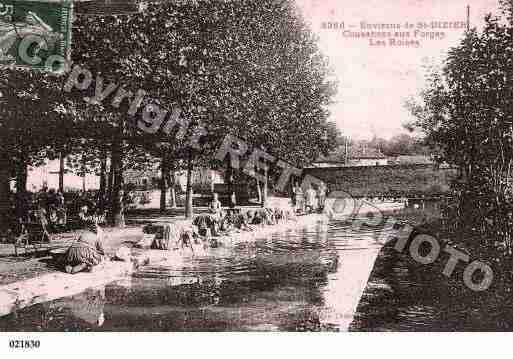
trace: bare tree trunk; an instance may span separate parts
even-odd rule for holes
[[[114,140],[112,146],[112,163],[111,163],[113,174],[112,199],[111,220],[111,224],[114,226],[123,228],[125,225],[123,197],[124,196],[123,189],[123,144],[122,140]]]
[[[82,191],[85,192],[86,190],[86,176],[87,172],[86,163],[86,157],[84,152],[82,155]]]
[[[193,195],[192,178],[193,164],[192,159],[190,154],[188,159],[187,166],[187,179],[186,194],[185,215],[187,219],[192,219],[193,215]]]
[[[16,190],[18,193],[26,190],[27,184],[28,171],[26,163],[20,163],[17,165],[16,182]]]
[[[267,200],[268,196],[268,173],[266,169],[265,171],[265,178],[263,191],[262,202],[263,205],[266,205]]]
[[[64,181],[65,163],[64,165],[65,158],[65,154],[63,150],[61,150],[59,156],[59,191],[62,193],[64,193]]]
[[[258,179],[257,182],[257,187],[258,199],[258,203],[261,204],[263,203],[262,194],[262,190],[260,185],[260,181]]]
[[[170,174],[169,181],[169,185],[171,189],[170,191],[171,201],[171,208],[175,209],[176,207],[177,209],[176,192],[176,188],[175,190],[176,185],[176,181],[175,174],[174,172]]]
[[[110,158],[109,171],[107,175],[107,179],[106,198],[106,203],[112,210],[112,201],[113,195],[112,197],[113,192],[114,176],[114,172],[112,162],[113,164],[112,152],[111,150]]]
[[[7,163],[1,163],[0,170],[0,230],[4,231],[9,225],[10,207],[10,179],[9,172],[7,169]]]
[[[233,169],[231,165],[231,160],[227,162],[227,165],[225,178],[227,182],[230,201],[229,200],[230,206],[230,207],[234,207],[235,205],[232,200],[234,192],[233,181],[234,183],[234,178]]]
[[[102,212],[105,210],[106,189],[107,185],[107,152],[105,148],[103,148],[101,153],[101,157],[100,162],[101,160],[100,169],[100,180],[99,197],[98,199],[99,203],[99,207]]]
[[[160,190],[160,212],[165,212],[166,210],[166,205],[167,185],[167,181],[169,169],[168,168],[168,164],[164,155],[163,154],[161,161],[161,169]]]

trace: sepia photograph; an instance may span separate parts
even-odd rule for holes
[[[143,343],[148,332],[170,338],[181,333],[232,333],[225,338],[233,340],[238,333],[311,333],[289,338],[286,345],[324,338],[335,333],[345,344],[353,339],[379,340],[376,332],[407,338],[413,333],[501,333],[513,331],[513,174],[513,0],[0,0],[0,340],[7,353],[40,351],[50,337],[66,341],[70,332],[85,333],[73,338],[84,348],[98,340],[89,333],[133,333],[133,343]]]

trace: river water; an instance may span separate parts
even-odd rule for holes
[[[334,222],[327,225],[318,225],[210,250],[207,256],[197,256],[187,255],[180,264],[151,266],[146,267],[134,277],[99,288],[91,289],[79,295],[33,306],[0,319],[0,330],[31,330],[58,331],[71,330],[142,331],[303,331],[337,331],[348,314],[337,312],[337,296],[343,283],[336,279],[349,273],[341,273],[339,260],[342,253],[376,246],[372,230],[365,228],[356,230],[347,225]]]
[[[486,309],[482,296],[468,302],[468,293],[454,290],[435,273],[424,267],[420,276],[402,254],[395,253],[390,246],[382,248],[359,304],[354,319],[346,297],[348,284],[359,270],[357,266],[368,256],[379,251],[376,239],[383,231],[336,222],[327,224],[301,229],[214,249],[205,256],[186,255],[180,266],[162,265],[146,267],[134,277],[113,283],[101,288],[92,288],[79,295],[33,306],[0,319],[0,331],[307,331],[440,330],[509,329],[508,318]],[[354,267],[348,269],[347,263]]]

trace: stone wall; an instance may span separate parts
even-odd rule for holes
[[[372,166],[360,167],[344,167],[326,168],[304,169],[303,175],[309,174],[318,178],[324,181],[328,184],[330,191],[344,191],[356,197],[382,196],[406,196],[410,197],[423,196],[434,196],[447,194],[449,191],[449,186],[451,179],[455,177],[457,173],[456,169],[438,169],[435,165],[421,165]]]

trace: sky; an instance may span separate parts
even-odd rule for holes
[[[32,191],[36,191],[42,188],[45,183],[49,188],[58,189],[58,182],[59,160],[49,161],[49,163],[45,166],[29,169],[29,174],[27,180],[27,190]],[[64,181],[65,187],[77,190],[82,190],[83,178],[72,173],[67,173],[64,177]],[[85,184],[87,189],[99,188],[99,177],[94,175],[86,175]]]
[[[470,5],[470,26],[480,29],[484,22],[483,17],[488,13],[498,13],[498,0],[295,0],[312,30],[318,35],[320,49],[327,56],[339,82],[338,94],[331,108],[331,121],[335,122],[344,135],[348,135],[355,139],[368,139],[374,136],[389,138],[395,135],[408,132],[402,128],[402,124],[411,120],[411,116],[404,107],[404,101],[408,96],[415,95],[422,89],[424,74],[423,65],[429,61],[440,62],[448,49],[458,44],[466,29],[421,29],[417,27],[417,22],[425,22],[429,24],[433,21],[450,22],[466,22],[467,5]],[[361,21],[371,24],[401,24],[401,32],[410,31],[410,40],[420,39],[419,47],[389,46],[388,37],[384,38],[386,46],[371,46],[369,39],[357,39],[344,36],[344,31],[361,32]],[[427,39],[413,36],[415,30],[434,33],[443,32],[444,38]],[[322,29],[322,22],[344,22],[344,29]],[[413,29],[405,29],[407,22],[415,25]],[[375,31],[397,31],[384,29]]]

